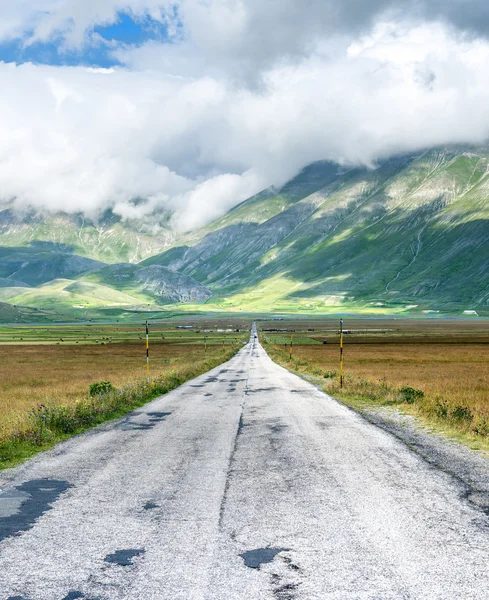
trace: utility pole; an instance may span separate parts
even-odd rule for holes
[[[340,319],[340,388],[343,388],[343,335],[343,319]]]
[[[149,358],[149,328],[148,321],[146,321],[146,373],[149,380],[150,371]]]

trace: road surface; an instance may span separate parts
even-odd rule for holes
[[[111,600],[406,599],[489,599],[489,517],[465,498],[463,485],[450,475],[434,467],[393,436],[370,423],[299,378],[273,363],[253,338],[231,361],[121,419],[71,440],[0,477],[0,599],[35,600]]]

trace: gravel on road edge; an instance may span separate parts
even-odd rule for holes
[[[468,501],[489,515],[489,459],[485,453],[474,450],[453,439],[429,431],[419,420],[395,407],[377,406],[359,407],[351,405],[341,399],[334,397],[336,401],[358,414],[372,424],[391,434],[417,454],[433,467],[441,470],[452,477],[465,488],[465,496]],[[321,384],[318,378],[287,369],[313,385],[322,391],[328,393]]]

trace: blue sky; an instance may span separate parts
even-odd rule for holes
[[[71,66],[79,65],[108,68],[120,64],[112,55],[113,46],[127,45],[137,47],[151,40],[168,41],[167,27],[161,23],[148,18],[144,20],[135,20],[127,14],[120,14],[117,22],[109,26],[101,26],[94,28],[93,33],[97,34],[91,43],[78,50],[68,50],[63,47],[61,39],[55,40],[45,43],[38,42],[31,45],[25,45],[25,41],[29,36],[0,43],[0,61],[20,63],[30,62],[40,64]],[[97,42],[97,35],[111,44],[109,45],[103,41]]]

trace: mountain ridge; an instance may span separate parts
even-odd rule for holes
[[[299,288],[289,294],[279,292],[276,299],[284,299],[283,306],[307,308],[307,298],[321,297],[325,307],[335,298],[343,298],[340,304],[398,304],[395,297],[401,295],[406,305],[418,302],[425,304],[437,303],[446,308],[465,305],[484,306],[487,301],[485,290],[489,285],[485,270],[487,255],[487,221],[489,207],[488,152],[486,147],[476,150],[437,149],[383,161],[376,170],[355,168],[337,172],[326,185],[292,203],[263,223],[245,218],[231,220],[231,225],[221,222],[221,227],[201,230],[200,235],[192,234],[197,243],[187,248],[174,247],[160,255],[146,260],[145,264],[163,264],[186,272],[224,295],[236,296],[236,304],[231,299],[227,305],[257,306],[268,303],[263,293],[263,303],[247,302],[246,294],[268,286],[277,289],[273,279],[280,278]],[[475,245],[480,257],[470,255]],[[246,202],[237,209],[243,213]],[[466,293],[469,286],[474,293]]]
[[[151,253],[136,264],[121,259],[113,264],[74,254],[73,245],[31,239],[22,246],[8,248],[2,241],[14,241],[16,232],[5,233],[5,220],[0,219],[0,302],[29,298],[34,307],[38,286],[59,280],[61,275],[96,287],[63,289],[67,294],[90,290],[102,307],[106,287],[118,293],[126,294],[138,304],[161,306],[184,302],[200,310],[244,310],[252,312],[311,312],[349,311],[463,314],[465,310],[489,311],[489,151],[488,147],[451,147],[431,149],[381,161],[374,170],[360,167],[347,168],[325,161],[311,164],[279,190],[270,188],[235,206],[226,215],[195,231],[179,235],[167,231],[144,250]],[[143,225],[117,222],[116,226],[133,232]],[[22,282],[35,290],[12,295]],[[27,255],[37,253],[31,266],[22,264]],[[23,224],[23,236],[28,237],[29,222]],[[161,244],[161,251],[147,250]],[[10,278],[16,286],[5,285]]]

